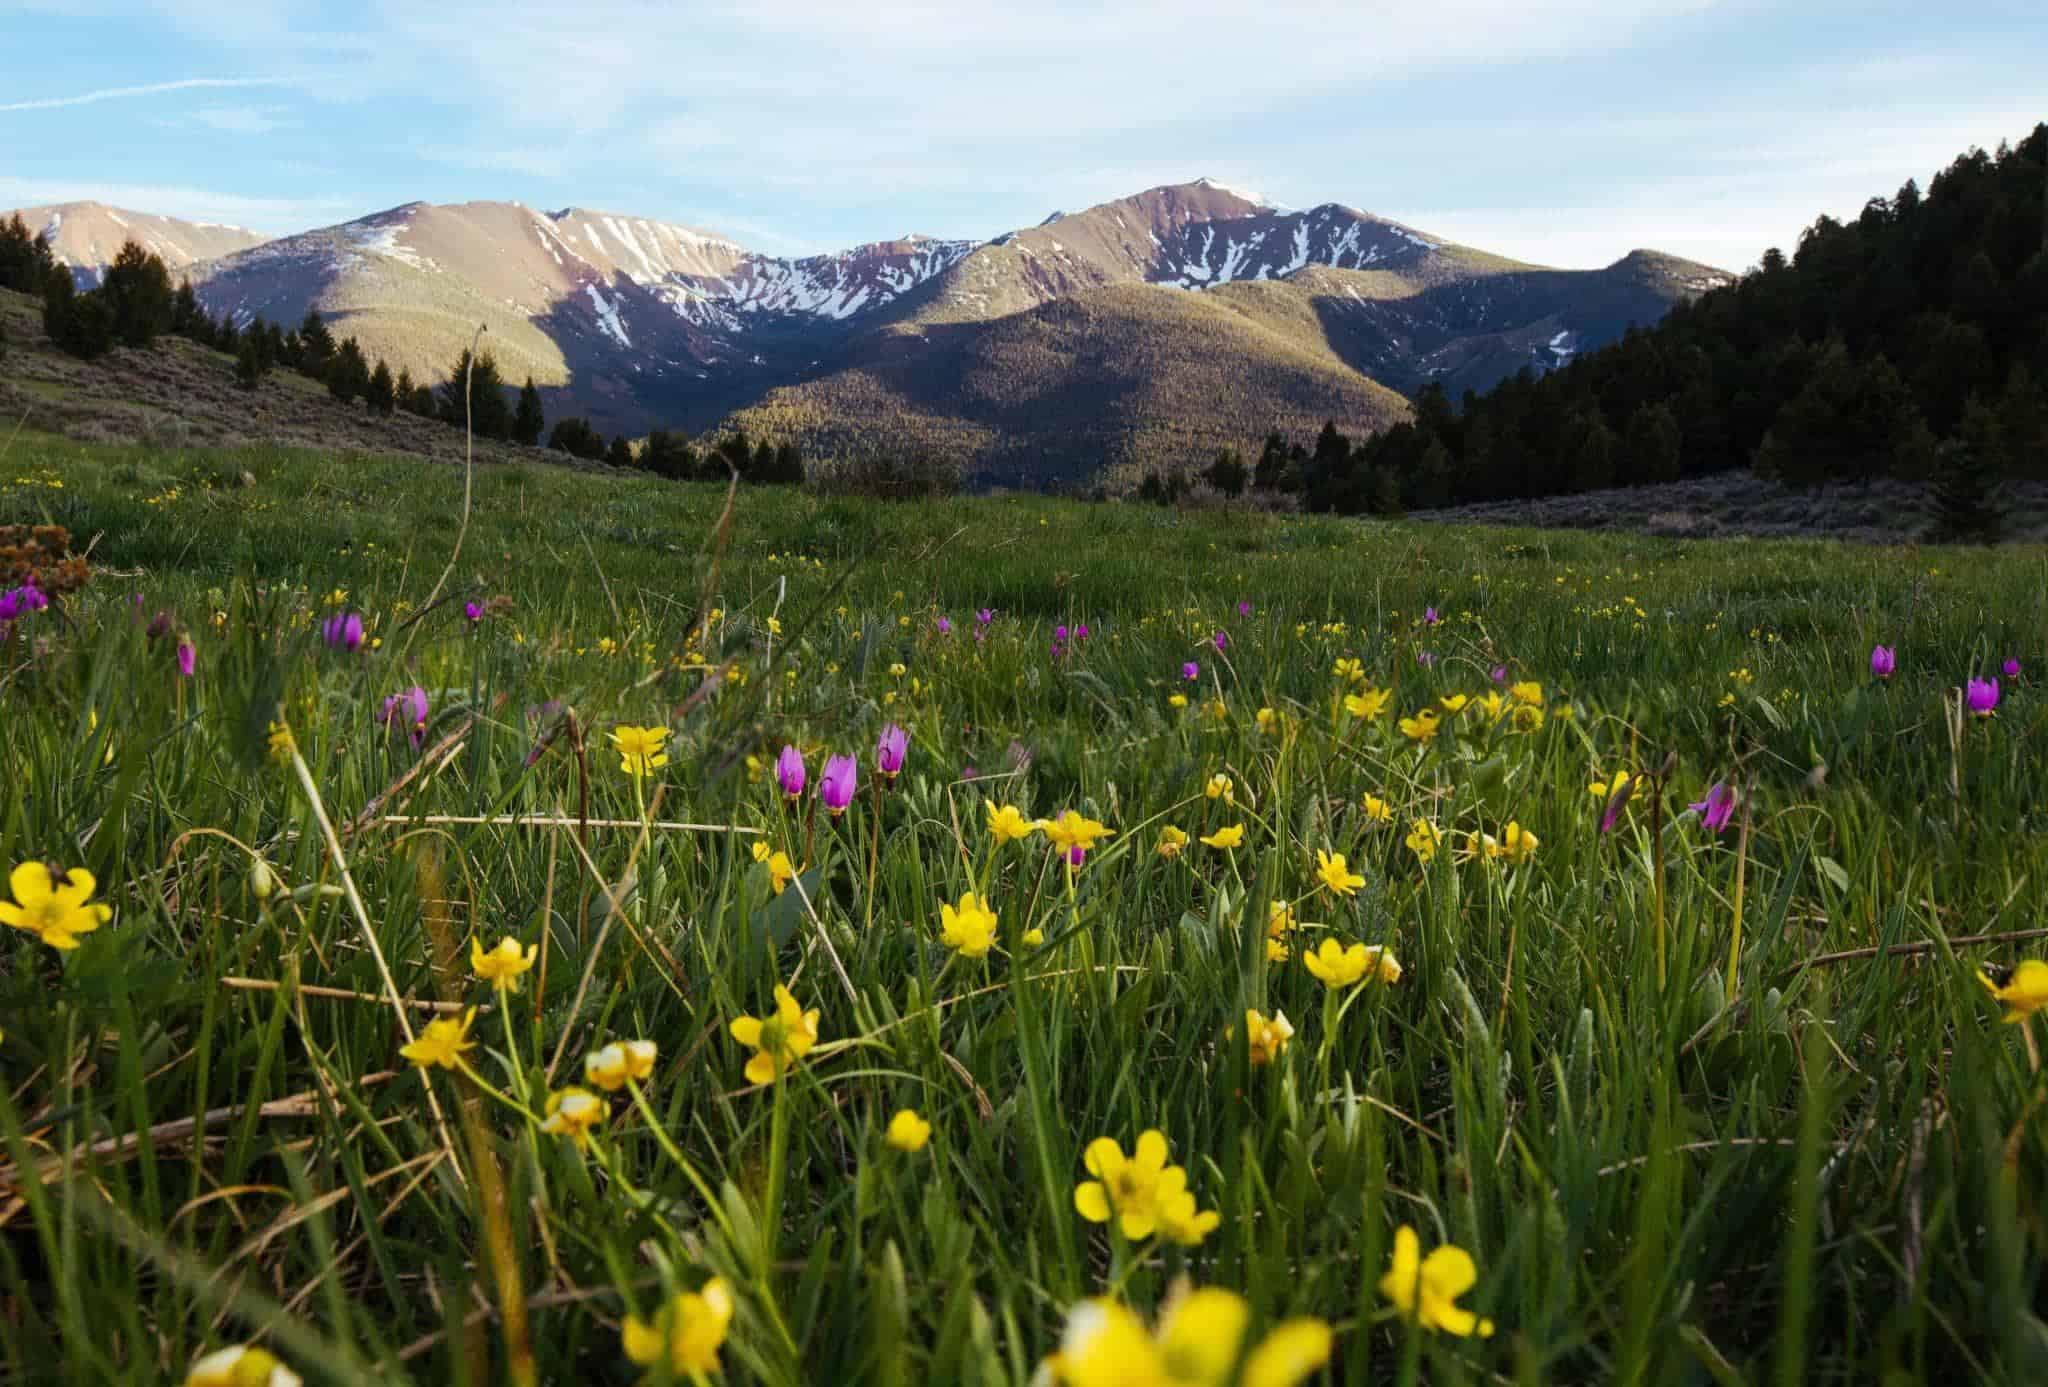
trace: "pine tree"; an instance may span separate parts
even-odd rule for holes
[[[21,214],[17,212],[5,223],[0,225],[0,288],[31,294],[42,294],[47,274],[55,264],[47,236],[40,233],[31,236]]]
[[[348,405],[368,392],[371,373],[366,359],[354,337],[349,337],[342,342],[329,361],[325,374],[325,383],[331,395],[339,402]]]
[[[251,333],[244,336],[237,352],[234,373],[235,381],[242,389],[252,391],[256,389],[266,371],[260,347],[260,335]]]
[[[469,425],[479,438],[505,439],[510,437],[514,414],[494,357],[487,351],[477,353],[473,358],[466,347],[458,358],[440,392],[440,418],[458,429]]]
[[[1998,538],[2002,523],[2000,510],[1993,502],[1993,492],[2005,461],[1996,411],[1980,398],[1974,398],[1966,405],[1959,438],[1944,449],[1934,485],[1937,536],[1950,541],[1991,543]]]
[[[116,342],[114,316],[106,298],[97,292],[77,294],[70,269],[54,265],[45,278],[43,320],[45,333],[60,350],[83,359],[93,359],[105,354]]]
[[[604,456],[604,461],[611,466],[622,468],[632,468],[635,464],[635,456],[631,443],[623,433],[612,438]]]
[[[336,350],[335,340],[316,309],[309,307],[296,332],[297,344],[284,359],[286,364],[315,379],[324,379],[326,366]]]
[[[586,418],[572,416],[558,420],[549,434],[547,446],[550,450],[561,451],[579,459],[596,460],[606,455],[606,445],[602,435],[592,428]]]
[[[372,414],[382,417],[390,417],[395,411],[398,397],[396,385],[386,362],[380,358],[370,376],[365,393],[366,404]]]
[[[123,245],[96,292],[104,297],[113,322],[115,335],[127,346],[139,348],[149,346],[158,335],[169,331],[172,325],[174,297],[167,268],[160,258],[130,240]]]
[[[1617,443],[1615,436],[1596,407],[1590,407],[1581,411],[1566,428],[1568,473],[1573,491],[1582,492],[1604,489],[1615,482]]]
[[[170,330],[174,334],[204,342],[212,337],[212,323],[202,308],[190,280],[182,279],[173,297]]]
[[[1233,497],[1242,496],[1252,475],[1236,449],[1226,448],[1219,451],[1212,463],[1202,473],[1203,478],[1216,490],[1226,496]]]
[[[1661,401],[1640,406],[1627,422],[1622,449],[1621,480],[1633,483],[1659,483],[1677,481],[1681,474],[1683,438],[1676,416],[1670,406]]]
[[[545,424],[541,397],[530,374],[519,394],[511,429],[513,441],[524,446],[533,447],[539,444]]]
[[[1276,431],[1268,434],[1253,469],[1252,487],[1260,491],[1276,491],[1280,489],[1287,462],[1287,447],[1282,435]]]

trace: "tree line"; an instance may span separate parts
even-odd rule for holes
[[[1306,510],[1381,513],[1671,481],[1745,467],[1794,487],[1889,476],[1933,483],[1946,520],[1965,533],[1996,522],[1988,493],[2005,476],[2048,478],[2048,125],[2040,125],[2017,145],[1968,152],[1934,177],[1925,193],[1911,180],[1892,198],[1873,198],[1852,222],[1822,216],[1804,231],[1791,258],[1773,248],[1740,280],[1673,307],[1663,319],[1541,376],[1528,369],[1455,403],[1434,384],[1415,395],[1413,419],[1354,442],[1328,423],[1310,447],[1274,434],[1254,461],[1227,451],[1195,475],[1226,494],[1265,489],[1295,493]],[[1140,494],[1163,501],[1188,480],[1151,476]]]
[[[530,375],[515,393],[490,352],[462,350],[439,387],[416,381],[403,365],[395,374],[381,357],[373,363],[353,335],[338,340],[315,308],[292,330],[258,317],[240,324],[228,313],[215,320],[205,311],[188,279],[174,289],[163,259],[129,240],[94,289],[80,292],[70,269],[56,262],[45,235],[31,235],[19,213],[0,227],[0,287],[42,296],[44,332],[59,349],[88,360],[119,346],[146,347],[161,335],[180,336],[234,357],[235,380],[252,391],[272,369],[289,369],[323,384],[336,400],[347,405],[360,400],[371,414],[389,417],[401,411],[475,432],[475,436],[531,447],[545,447],[574,457],[644,470],[675,480],[725,480],[735,473],[748,484],[801,484],[805,474],[803,456],[795,444],[749,440],[741,430],[694,446],[684,434],[654,429],[638,448],[623,432],[608,440],[583,417],[564,417],[549,428],[538,388]]]

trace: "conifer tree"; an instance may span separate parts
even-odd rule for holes
[[[329,361],[325,374],[325,383],[331,395],[339,402],[347,405],[367,393],[371,374],[366,359],[355,338],[351,336],[342,342]]]
[[[324,378],[326,366],[336,350],[334,338],[315,308],[309,307],[296,332],[297,342],[295,347],[288,350],[283,362],[307,375],[319,379]]]
[[[1625,458],[1624,479],[1636,483],[1659,483],[1676,481],[1680,478],[1683,440],[1678,420],[1669,405],[1658,401],[1640,406],[1630,418],[1626,427],[1622,452]]]
[[[31,294],[42,294],[47,274],[55,264],[47,236],[40,233],[31,235],[20,213],[16,212],[6,223],[0,225],[0,288]]]
[[[170,331],[177,335],[203,341],[211,337],[211,322],[200,305],[189,278],[182,279],[173,296]]]
[[[512,425],[512,439],[523,446],[533,447],[539,444],[545,424],[541,397],[530,374],[519,394]]]
[[[440,393],[440,417],[455,428],[471,427],[478,438],[503,439],[510,437],[513,415],[495,359],[488,351],[479,352],[473,357],[466,347],[461,353]]]
[[[371,414],[388,418],[394,413],[397,400],[397,390],[391,373],[385,361],[380,358],[370,376],[365,391],[366,404]]]
[[[60,350],[83,359],[92,359],[105,354],[116,342],[114,318],[106,298],[97,292],[77,293],[70,269],[54,265],[45,278],[43,321],[45,333]]]
[[[623,433],[612,438],[604,456],[604,461],[611,466],[622,468],[632,468],[635,464],[635,456],[631,443]]]
[[[130,240],[123,245],[95,293],[104,296],[117,338],[128,347],[146,347],[173,326],[174,298],[165,262]]]
[[[260,345],[261,339],[259,334],[245,334],[237,352],[234,373],[235,381],[242,389],[252,391],[256,389],[266,371],[266,367]]]

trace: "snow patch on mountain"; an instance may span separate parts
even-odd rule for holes
[[[610,301],[596,284],[586,284],[584,288],[598,316],[600,327],[621,346],[630,349],[632,345],[631,340],[627,333],[616,304]]]

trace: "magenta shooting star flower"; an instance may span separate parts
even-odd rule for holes
[[[196,649],[189,637],[181,637],[176,647],[175,656],[177,668],[181,677],[190,678],[194,675],[196,666]]]
[[[820,797],[831,814],[836,816],[842,813],[853,800],[857,787],[857,763],[852,756],[837,755],[827,759],[821,776],[819,788]]]
[[[1424,626],[1435,626],[1441,622],[1441,617],[1434,605],[1426,607],[1422,619]]]
[[[952,630],[952,624],[947,617],[941,616],[936,619],[935,629],[939,635],[949,635]]]
[[[1969,711],[1981,718],[1992,717],[2000,700],[2000,687],[1997,679],[1981,680],[1973,678],[1968,681],[1966,688],[1966,703]]]
[[[48,607],[48,598],[32,584],[23,584],[0,596],[0,627],[6,627],[25,615],[43,610]]]
[[[1253,613],[1253,605],[1247,600],[1240,600],[1237,605],[1237,609],[1240,617],[1250,617]]]
[[[417,748],[423,740],[430,709],[429,698],[423,687],[416,685],[401,693],[387,696],[383,702],[380,719],[387,727],[394,728],[403,725],[408,728],[412,744]]]
[[[989,608],[984,608],[977,611],[976,620],[979,626],[986,627],[994,621],[994,611]]]
[[[1894,648],[1880,644],[1873,646],[1869,661],[1871,673],[1878,679],[1888,679],[1894,674],[1896,667],[1896,656]]]
[[[1217,630],[1213,637],[1213,643],[1216,650],[1220,653],[1224,652],[1228,645],[1228,636],[1223,630]]]
[[[807,776],[803,757],[794,746],[786,744],[778,756],[775,767],[776,780],[785,795],[792,800],[799,798],[805,789]]]
[[[1419,651],[1416,657],[1418,665],[1424,668],[1433,668],[1438,660],[1435,653],[1428,651]]]
[[[1493,666],[1490,672],[1491,682],[1497,685],[1505,683],[1508,675],[1508,669],[1506,665],[1502,664]]]
[[[331,614],[322,624],[322,638],[329,647],[354,652],[361,647],[364,637],[364,628],[360,613],[351,612]]]
[[[1688,806],[1689,810],[1698,816],[1703,827],[1717,834],[1724,833],[1729,825],[1736,803],[1734,791],[1724,781],[1716,781],[1707,791],[1703,799]]]
[[[1084,622],[1076,626],[1074,633],[1074,638],[1077,643],[1085,641],[1089,638],[1090,632],[1089,628]]]
[[[1182,665],[1182,676],[1185,681],[1195,681],[1199,679],[1200,673],[1200,666],[1198,662],[1188,661]]]
[[[875,748],[876,769],[882,776],[892,779],[900,772],[907,754],[908,734],[904,729],[891,722],[882,730]]]
[[[2006,677],[2017,679],[2021,672],[2021,662],[2016,658],[2009,658],[2002,664],[2002,672]]]
[[[472,600],[464,602],[463,613],[467,621],[473,625],[480,623],[484,615],[484,608]]]

